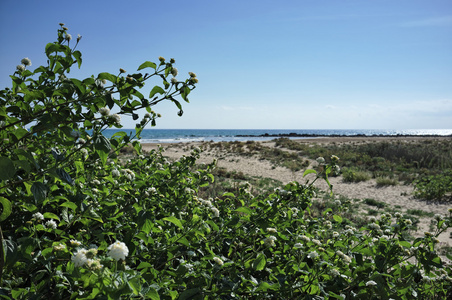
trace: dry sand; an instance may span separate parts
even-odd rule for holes
[[[219,150],[212,150],[201,143],[179,143],[177,144],[161,144],[165,150],[164,155],[172,159],[177,159],[184,155],[188,155],[193,147],[197,147],[208,148],[201,155],[198,163],[211,163],[213,159],[217,159],[217,166],[232,171],[242,172],[247,175],[252,176],[276,179],[280,181],[284,184],[293,181],[305,182],[306,178],[302,177],[303,171],[295,172],[283,167],[274,167],[268,160],[262,160],[255,156],[245,157]],[[404,212],[409,209],[416,209],[437,214],[448,214],[448,209],[452,207],[451,203],[435,203],[417,199],[413,197],[414,186],[410,185],[402,185],[381,187],[377,187],[376,183],[374,179],[365,182],[355,183],[345,183],[340,176],[329,179],[333,186],[333,190],[336,195],[342,195],[350,199],[357,199],[361,200],[369,198],[384,202],[391,208]],[[401,138],[364,137],[354,137],[352,138],[342,137],[328,138],[300,139],[298,142],[323,144],[334,143],[338,144],[345,143],[366,143],[372,141],[383,140],[387,141],[396,140],[401,140]],[[431,218],[421,217],[418,231],[412,234],[416,236],[423,236],[424,231],[429,231]],[[439,236],[440,246],[452,246],[452,240],[450,237],[451,228],[448,231],[443,233]],[[157,144],[143,144],[143,150],[149,150],[157,148]],[[320,189],[327,190],[327,184],[323,181],[318,180],[316,184]],[[276,147],[274,142],[269,141],[267,142],[261,142],[263,147]],[[362,204],[363,211],[376,208]],[[416,137],[410,138],[403,137],[402,140],[407,141],[417,139]],[[314,164],[312,160],[309,161]]]

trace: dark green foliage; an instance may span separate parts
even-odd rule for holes
[[[448,170],[441,173],[443,174],[425,176],[415,181],[415,196],[422,199],[433,200],[446,200],[452,198],[452,170]]]

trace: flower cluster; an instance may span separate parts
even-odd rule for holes
[[[116,241],[116,242],[112,244],[107,248],[109,256],[118,261],[119,259],[125,260],[129,253],[128,247],[122,242]]]

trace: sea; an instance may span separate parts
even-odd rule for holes
[[[144,129],[141,135],[140,143],[172,143],[199,142],[248,141],[267,141],[282,137],[286,137],[292,139],[298,139],[318,137],[349,136],[450,136],[452,139],[452,129],[412,129],[396,130],[348,129]],[[107,137],[111,137],[115,132],[122,131],[129,133],[134,133],[134,129],[106,129],[103,134]]]

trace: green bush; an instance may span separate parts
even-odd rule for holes
[[[370,180],[371,176],[368,172],[363,171],[359,171],[351,168],[346,168],[348,169],[343,170],[342,175],[344,182],[359,182],[366,181]]]
[[[377,177],[376,180],[377,187],[390,186],[394,186],[398,185],[398,181],[395,179],[394,179],[387,177]]]
[[[436,237],[450,227],[451,215],[436,217],[436,231],[410,242],[405,237],[413,224],[400,215],[386,214],[361,228],[352,227],[342,213],[343,206],[337,201],[317,216],[311,214],[311,200],[315,195],[313,184],[317,179],[325,179],[336,169],[337,157],[333,156],[330,163],[323,163],[322,174],[308,169],[303,175],[314,174],[316,178],[304,184],[293,182],[264,194],[252,195],[248,185],[239,186],[237,193],[227,193],[207,199],[200,198],[200,191],[212,183],[215,163],[199,166],[195,163],[202,151],[194,147],[190,154],[170,163],[165,157],[162,148],[143,154],[136,139],[148,123],[153,124],[158,116],[150,107],[164,100],[174,102],[182,114],[178,96],[185,100],[197,81],[193,72],[186,81],[167,80],[169,75],[177,75],[172,61],[159,58],[159,63],[145,62],[138,69],[148,68],[150,73],[127,74],[122,68],[118,75],[104,73],[82,80],[69,77],[70,67],[81,64],[81,53],[69,46],[71,39],[62,23],[57,42],[48,44],[45,51],[49,64],[29,71],[30,61],[25,58],[12,77],[12,87],[0,91],[0,193],[0,252],[0,296],[4,299],[319,299],[348,299],[353,297],[375,299],[439,299],[451,296],[452,270],[444,264],[435,249]],[[137,120],[140,107],[149,112],[136,126],[134,135],[119,132],[109,139],[102,134],[107,127],[121,127],[119,115],[129,114]],[[155,85],[147,98],[138,91],[150,78],[160,80],[162,87]],[[137,154],[121,161],[119,151],[131,142]],[[117,114],[110,114],[110,109],[117,110]]]
[[[423,199],[430,200],[442,200],[447,194],[452,192],[452,171],[447,171],[442,174],[438,175],[432,175],[423,177],[415,181],[415,189],[414,193],[416,197]]]

